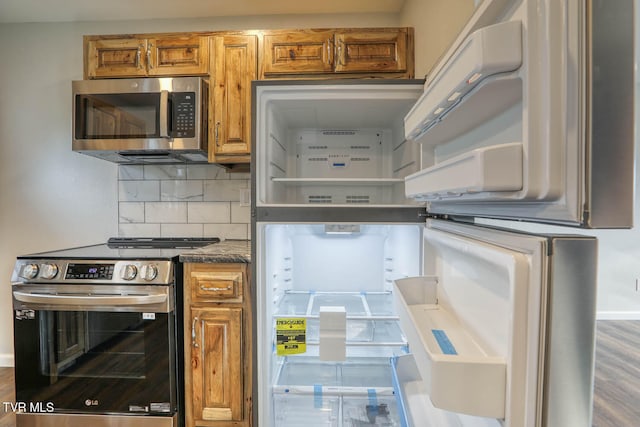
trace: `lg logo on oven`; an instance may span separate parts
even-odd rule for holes
[[[91,399],[86,399],[84,403],[85,403],[85,406],[89,407],[94,406],[98,406],[100,401]]]

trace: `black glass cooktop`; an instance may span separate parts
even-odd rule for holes
[[[220,242],[220,238],[110,238],[107,243],[64,249],[21,256],[17,258],[62,259],[90,259],[94,260],[103,259],[172,259],[189,250]]]

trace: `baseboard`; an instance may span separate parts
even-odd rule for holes
[[[14,358],[13,354],[0,354],[0,367],[14,367]]]
[[[596,319],[599,320],[640,320],[640,311],[598,311],[596,314]]]

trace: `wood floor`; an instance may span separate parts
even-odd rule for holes
[[[640,361],[640,321],[599,321],[598,326],[596,353],[595,388],[593,427],[635,427],[640,425]],[[5,411],[3,402],[14,402],[13,368],[0,368],[0,427],[15,427],[15,416],[10,412]]]

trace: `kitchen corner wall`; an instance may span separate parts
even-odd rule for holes
[[[146,165],[144,166],[120,166],[118,173],[118,235],[126,237],[218,237],[225,239],[250,239],[249,174],[228,173],[225,169],[216,165]]]

